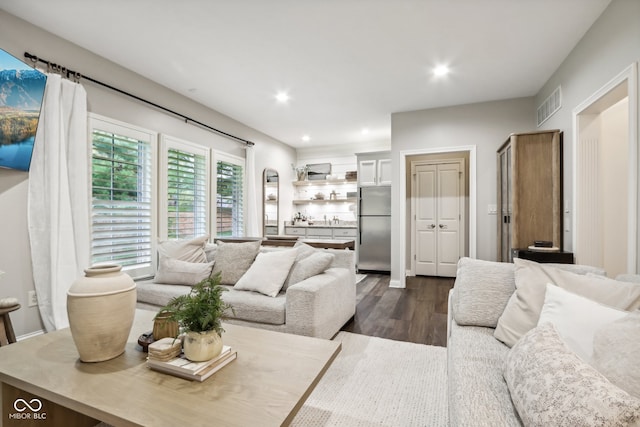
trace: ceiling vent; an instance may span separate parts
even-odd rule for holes
[[[561,108],[562,104],[562,95],[561,88],[559,85],[544,102],[538,107],[537,112],[537,126],[540,126],[547,120],[557,111]]]

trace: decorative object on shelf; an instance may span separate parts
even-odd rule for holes
[[[357,171],[347,171],[345,174],[345,179],[348,181],[356,181],[357,179]]]
[[[321,180],[327,180],[327,178],[331,173],[331,163],[322,163],[318,164],[306,164],[308,180],[312,181]]]
[[[276,199],[276,195],[272,193],[268,195],[267,196],[267,200],[271,201],[275,201]]]
[[[337,194],[335,190],[332,190],[330,194],[330,195],[329,199],[332,200],[337,200],[338,192]]]
[[[300,181],[306,181],[308,176],[308,165],[303,166],[299,167],[296,167],[292,164],[291,163],[292,169],[296,172],[297,180]]]
[[[132,278],[121,271],[122,266],[115,264],[98,265],[85,269],[85,276],[77,279],[71,286],[67,293],[67,309],[71,333],[80,356],[80,360],[84,362],[98,362],[113,359],[124,352],[133,321],[136,307],[136,285]]]
[[[224,331],[221,324],[225,311],[233,308],[222,300],[222,294],[226,289],[220,286],[221,277],[219,273],[200,282],[194,286],[189,294],[174,297],[167,305],[162,308],[156,317],[167,314],[167,319],[176,321],[186,334],[183,343],[183,348],[186,359],[197,362],[209,360],[219,355],[223,347],[221,335]]]
[[[324,194],[319,192],[314,195],[314,198],[317,200],[323,200],[325,199],[325,195]]]

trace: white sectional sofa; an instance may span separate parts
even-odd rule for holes
[[[582,425],[640,425],[640,310],[640,285],[606,279],[602,270],[584,266],[539,264],[516,259],[516,264],[491,262],[463,258],[459,261],[456,281],[449,298],[448,351],[448,394],[450,426]],[[582,292],[590,298],[600,299],[621,309],[619,320],[601,327],[592,334],[593,351],[590,357],[578,357],[567,324],[578,321],[578,335],[585,333],[597,323],[605,322],[588,299],[586,313],[576,311],[571,304],[554,301],[547,285],[571,295],[568,301],[574,301],[575,293]],[[507,345],[500,340],[510,341],[509,333],[515,329],[506,324],[526,295],[533,276],[543,281],[542,309],[527,309],[525,315],[539,316],[536,325],[513,343]],[[554,305],[560,314],[553,318]],[[568,310],[565,318],[562,310]]]
[[[310,249],[306,246],[307,254],[312,251],[331,255],[331,262],[323,271],[296,283],[289,283],[286,288],[271,296],[255,291],[238,289],[237,283],[247,272],[232,275],[223,286],[229,291],[223,294],[223,299],[233,307],[233,311],[228,311],[225,322],[302,335],[324,338],[331,338],[354,316],[356,303],[355,270],[354,252],[348,250]],[[156,279],[137,281],[138,307],[157,310],[175,296],[188,293],[192,287],[187,285],[170,283],[171,279],[164,279],[158,284]],[[208,258],[204,261],[199,261],[202,268],[213,261],[213,271],[216,272],[216,265],[222,262],[218,245],[197,241],[196,246],[201,244]],[[258,241],[259,254],[277,254],[272,259],[270,268],[279,268],[278,254],[283,253],[291,248],[260,246]],[[248,288],[267,280],[263,271],[255,273],[249,281]],[[243,245],[252,248],[252,243],[223,243],[227,249],[233,245]],[[243,268],[248,266],[239,266],[231,262],[233,268]],[[254,263],[252,258],[248,268]],[[297,259],[296,263],[305,262]],[[187,273],[178,277],[186,277]]]

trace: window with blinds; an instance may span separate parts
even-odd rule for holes
[[[243,236],[243,166],[238,162],[222,160],[216,162],[217,175],[216,216],[216,230],[217,236],[222,237],[227,236],[238,237]]]
[[[152,135],[147,135],[140,139],[137,131],[127,136],[127,127],[119,128],[110,123],[105,123],[102,127],[100,121],[92,121],[92,263],[116,263],[122,265],[124,270],[137,270],[131,275],[140,275],[149,273],[151,268],[153,218],[152,205],[152,158],[151,147]]]
[[[167,238],[172,239],[192,238],[207,233],[207,163],[205,155],[197,154],[177,149],[168,149],[167,154]]]

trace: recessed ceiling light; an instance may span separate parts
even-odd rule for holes
[[[361,134],[363,135],[367,135],[369,133],[369,129],[368,128],[364,128],[361,130]]]
[[[448,74],[450,71],[448,67],[449,66],[443,65],[438,65],[440,66],[436,66],[433,70],[433,74],[438,77],[444,76]]]
[[[305,135],[302,136],[302,141],[307,142],[311,141],[310,140],[310,136],[305,134]]]
[[[285,92],[279,92],[275,97],[277,101],[281,103],[285,103],[290,99],[289,95]]]

